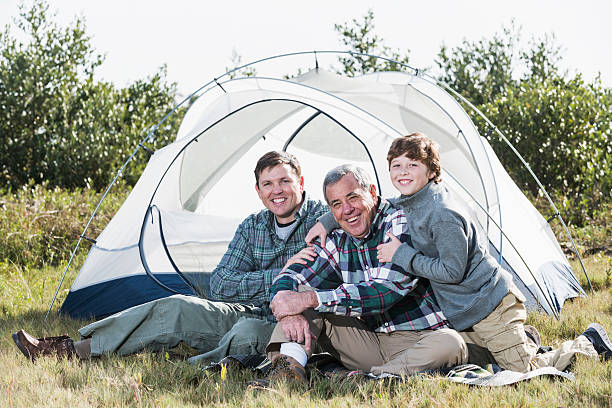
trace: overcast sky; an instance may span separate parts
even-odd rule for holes
[[[410,51],[410,65],[418,68],[433,67],[442,42],[451,47],[460,43],[463,39],[474,40],[490,36],[514,19],[522,28],[523,38],[540,37],[547,33],[555,33],[558,44],[563,47],[565,68],[583,73],[586,79],[592,80],[599,71],[606,86],[612,86],[612,0],[584,1],[515,0],[511,1],[370,1],[355,0],[265,1],[208,1],[108,0],[102,1],[80,0],[51,0],[51,8],[58,11],[58,20],[65,25],[77,15],[85,17],[88,32],[96,49],[106,55],[106,60],[99,72],[101,77],[122,86],[153,73],[163,64],[167,64],[169,80],[177,82],[181,93],[186,94],[225,71],[225,67],[232,66],[231,57],[233,49],[243,57],[243,62],[293,51],[343,49],[333,25],[362,17],[370,7],[375,13],[375,32],[391,47]],[[0,0],[0,23],[2,27],[18,14],[18,0]]]

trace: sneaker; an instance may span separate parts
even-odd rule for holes
[[[12,334],[13,340],[18,348],[25,356],[33,361],[40,356],[54,355],[61,358],[62,357],[71,358],[76,354],[72,339],[66,335],[52,337],[36,338],[23,330],[21,330]]]
[[[526,334],[528,338],[532,340],[538,347],[541,346],[541,339],[540,335],[538,331],[534,326],[530,325],[524,325],[524,329]]]
[[[271,362],[266,379],[259,379],[249,382],[249,387],[256,388],[267,388],[276,384],[283,382],[301,387],[308,387],[308,381],[305,368],[296,360],[292,357],[283,354],[279,354],[274,356]]]
[[[592,343],[595,349],[599,355],[602,355],[605,360],[612,359],[612,344],[609,339],[607,333],[601,325],[597,323],[591,323],[588,327],[582,334],[584,336]]]

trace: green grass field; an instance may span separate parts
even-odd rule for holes
[[[40,359],[33,363],[23,357],[12,342],[10,334],[22,327],[40,336],[67,333],[76,337],[76,330],[86,322],[63,318],[54,313],[45,321],[46,308],[61,274],[61,268],[22,270],[16,266],[3,273],[0,327],[0,375],[2,386],[1,406],[29,407],[34,406],[264,406],[371,406],[577,406],[612,406],[612,363],[578,359],[572,370],[576,376],[576,381],[541,379],[502,388],[477,388],[449,383],[439,378],[412,378],[402,382],[358,380],[334,381],[313,374],[311,391],[302,394],[281,388],[277,393],[247,389],[246,382],[255,376],[249,372],[230,368],[225,379],[218,373],[206,373],[184,362],[167,360],[164,353],[143,353],[128,357],[107,357],[85,362],[72,360]],[[596,255],[585,259],[596,290],[586,297],[567,302],[559,322],[543,314],[530,314],[528,321],[540,329],[543,343],[553,345],[580,334],[590,321],[598,321],[608,329],[612,328],[612,273],[610,256]]]
[[[311,388],[307,393],[282,388],[275,392],[249,389],[245,383],[256,376],[251,372],[230,368],[226,375],[205,372],[183,361],[169,360],[165,353],[143,353],[127,357],[110,356],[85,362],[73,360],[40,359],[33,363],[23,357],[12,342],[11,333],[23,328],[39,336],[67,333],[76,338],[78,328],[88,322],[63,318],[53,312],[45,322],[44,316],[63,271],[63,258],[69,245],[49,238],[48,229],[64,229],[54,234],[74,237],[75,233],[64,219],[68,217],[82,220],[94,199],[85,191],[80,198],[58,192],[49,196],[40,191],[34,194],[26,193],[20,198],[0,199],[0,247],[2,251],[0,262],[0,406],[14,407],[165,406],[259,406],[281,407],[290,406],[351,407],[360,406],[401,407],[460,406],[474,407],[521,406],[589,407],[594,406],[612,406],[612,361],[602,362],[578,358],[571,370],[576,376],[576,382],[543,378],[501,388],[479,388],[450,383],[440,378],[410,378],[403,381],[329,380],[313,372]],[[602,250],[584,259],[595,289],[586,297],[567,302],[559,321],[542,314],[529,314],[528,321],[540,330],[543,344],[554,345],[579,335],[590,322],[598,322],[612,332],[612,258]],[[60,293],[54,310],[61,304],[76,273],[76,268],[72,268]],[[109,217],[104,212],[114,212],[121,201],[121,197],[111,197],[109,206],[103,209],[102,222]],[[588,286],[575,259],[571,263],[584,288]],[[57,255],[53,263],[47,261],[50,255],[39,255],[46,250]],[[83,261],[85,249],[74,263],[78,265]],[[181,347],[181,352],[188,354],[190,350]],[[15,250],[15,241],[22,246]],[[74,238],[65,240],[73,244]]]

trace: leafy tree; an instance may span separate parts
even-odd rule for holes
[[[561,199],[565,217],[576,224],[583,225],[593,213],[610,200],[609,192],[612,185],[610,136],[612,132],[612,90],[603,86],[599,78],[587,84],[579,74],[572,77],[560,70],[561,50],[550,36],[531,41],[527,48],[519,48],[520,30],[513,26],[487,40],[466,41],[452,50],[442,47],[437,63],[443,73],[439,78],[469,100],[502,131],[525,159],[548,191]],[[493,133],[491,143],[502,163],[521,187],[533,195],[539,194],[539,186],[502,140]],[[472,115],[482,134],[489,132],[488,126],[477,115]]]
[[[591,83],[585,82],[580,74],[572,76],[561,70],[562,49],[556,44],[553,34],[531,40],[525,46],[521,40],[521,28],[513,23],[491,37],[475,41],[465,40],[458,46],[451,49],[442,45],[436,61],[441,73],[438,79],[457,91],[490,119],[507,137],[529,164],[544,186],[560,202],[564,217],[575,224],[583,225],[599,211],[607,211],[610,200],[609,192],[612,187],[612,145],[609,140],[612,133],[612,89],[603,86],[599,78]],[[355,52],[385,56],[406,64],[409,58],[384,45],[383,39],[374,33],[374,13],[370,10],[362,19],[335,26],[343,44]],[[493,133],[490,141],[498,156],[517,184],[533,197],[540,193],[538,185],[506,143]],[[402,66],[371,57],[353,55],[339,58],[344,73],[350,76],[384,70],[399,70]],[[470,114],[482,135],[488,134],[492,129],[474,112]]]
[[[349,76],[359,75],[379,71],[401,71],[406,70],[401,64],[408,64],[409,56],[409,51],[404,55],[400,54],[400,51],[387,46],[383,44],[383,39],[377,35],[373,33],[374,27],[374,14],[372,10],[368,10],[362,21],[353,18],[352,23],[336,24],[334,26],[335,31],[340,35],[341,42],[351,51],[364,54],[376,55],[388,58],[393,61],[389,61],[374,57],[359,55],[351,55],[347,57],[339,57],[339,61],[343,67],[339,73],[344,73]]]
[[[0,35],[0,178],[2,185],[15,188],[30,182],[39,183],[46,181],[49,185],[66,187],[87,186],[99,189],[107,184],[139,141],[143,139],[151,125],[157,123],[174,105],[176,86],[167,83],[165,67],[147,79],[138,81],[121,90],[109,83],[95,81],[94,74],[105,58],[93,49],[85,30],[84,22],[77,18],[69,27],[61,27],[53,22],[54,15],[45,1],[36,1],[31,8],[20,6],[20,14],[14,23],[28,41],[22,41],[13,36],[8,25]],[[165,143],[175,132],[181,119],[181,114],[172,116],[158,132],[160,134],[152,148]],[[131,170],[140,170],[149,158],[144,154],[136,158]],[[140,173],[136,171],[125,175],[128,182],[134,183]]]
[[[502,35],[496,34],[490,39],[484,39],[473,42],[464,39],[462,45],[450,50],[446,46],[442,45],[437,63],[442,72],[439,79],[461,94],[471,102],[478,106],[499,94],[513,81],[512,77],[513,61],[516,57],[516,39],[512,34],[512,30],[505,28]]]
[[[480,107],[493,123],[501,129],[525,159],[546,189],[562,201],[563,215],[576,225],[583,225],[605,203],[610,201],[609,192],[612,187],[612,148],[609,141],[612,130],[612,94],[610,89],[603,87],[599,78],[592,83],[585,83],[580,74],[572,78],[565,78],[560,76],[542,77],[536,76],[522,81],[516,87],[509,87],[500,95]],[[534,195],[538,193],[539,189],[534,179],[523,168],[517,157],[508,149],[504,142],[495,137],[490,140],[500,159],[520,186]]]

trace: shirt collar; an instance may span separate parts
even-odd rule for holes
[[[307,206],[307,202],[309,198],[305,191],[302,194],[302,201],[298,210],[294,214],[295,220],[299,223],[302,218],[306,216],[308,211]],[[275,231],[275,216],[271,211],[267,210],[266,215],[267,213],[267,223],[270,230]]]

